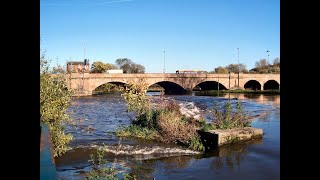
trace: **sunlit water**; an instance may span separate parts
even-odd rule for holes
[[[241,94],[229,95],[222,97],[196,96],[191,95],[171,96],[167,96],[164,98],[175,99],[180,105],[182,111],[191,116],[200,115],[206,118],[209,122],[212,120],[210,114],[214,102],[222,103],[230,100],[235,105],[238,99],[242,103],[244,110],[254,117],[251,125],[254,127],[262,128],[264,133],[263,138],[257,140],[225,147],[221,147],[204,154],[199,153],[174,144],[167,144],[147,141],[122,139],[121,142],[114,134],[115,130],[120,127],[129,125],[135,114],[126,112],[126,105],[119,94],[109,94],[105,95],[73,98],[72,105],[69,109],[77,126],[68,126],[67,131],[73,134],[74,138],[70,145],[71,149],[60,158],[56,158],[56,162],[58,174],[62,179],[83,179],[85,172],[90,170],[89,155],[94,153],[97,147],[101,147],[105,144],[104,148],[107,160],[124,172],[131,173],[137,175],[139,179],[150,179],[154,178],[159,179],[280,179],[280,95],[258,95],[250,96]],[[158,96],[151,96],[157,100]],[[150,95],[156,95],[151,92]]]

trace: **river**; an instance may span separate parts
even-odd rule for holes
[[[111,94],[73,98],[71,106],[68,112],[72,114],[74,121],[77,126],[68,125],[66,129],[67,133],[72,133],[73,139],[70,145],[70,150],[62,156],[56,159],[57,172],[60,179],[83,179],[86,171],[90,170],[91,166],[88,162],[90,154],[95,152],[97,147],[104,147],[108,161],[113,162],[112,164],[123,172],[131,173],[137,175],[138,179],[249,179],[280,179],[280,95],[260,95],[228,94],[222,97],[186,95],[169,95],[164,97],[178,101],[182,107],[188,111],[196,111],[200,113],[209,121],[211,120],[209,111],[212,109],[214,101],[221,103],[229,100],[235,104],[238,99],[242,103],[244,110],[254,117],[251,126],[253,127],[262,128],[264,133],[262,139],[247,142],[218,148],[209,152],[202,154],[174,144],[167,144],[131,139],[118,139],[114,134],[115,130],[122,126],[126,126],[130,124],[130,119],[134,117],[134,113],[126,113],[126,105],[119,93]],[[159,98],[152,93],[149,93],[153,98]],[[118,147],[120,142],[121,148]]]

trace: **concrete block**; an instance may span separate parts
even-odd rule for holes
[[[221,130],[211,130],[207,132],[201,131],[197,132],[201,135],[202,142],[206,148],[207,149],[211,149],[223,145],[235,143],[241,141],[254,139],[258,138],[262,138],[263,132],[263,130],[259,128],[247,127],[243,128],[238,128]]]

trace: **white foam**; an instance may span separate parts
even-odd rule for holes
[[[201,110],[192,102],[181,103],[183,102],[179,103],[181,113],[187,116],[188,117],[192,117],[196,119],[200,119],[202,117]]]
[[[123,145],[119,147],[115,146],[105,146],[104,150],[107,152],[110,152],[117,155],[123,154],[126,155],[142,155],[161,154],[171,154],[188,155],[199,154],[200,152],[187,149],[177,148],[169,148],[157,146],[149,147],[140,147],[128,145]]]

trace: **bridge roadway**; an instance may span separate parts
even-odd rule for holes
[[[184,93],[193,89],[197,86],[203,90],[210,89],[216,89],[219,87],[220,90],[225,89],[233,89],[235,88],[261,90],[272,89],[280,89],[280,74],[242,74],[244,73],[237,74],[233,73],[227,74],[218,74],[198,73],[200,74],[182,73],[178,74],[174,73],[156,73],[134,74],[118,74],[96,73],[73,73],[65,75],[68,83],[68,87],[75,91],[77,95],[92,95],[93,90],[106,83],[122,83],[126,84],[131,82],[134,83],[138,83],[143,78],[149,86],[157,83],[165,89],[166,94]]]

